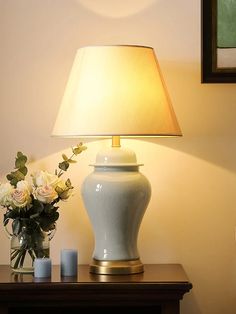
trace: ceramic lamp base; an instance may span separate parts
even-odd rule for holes
[[[140,260],[141,259],[133,260],[127,260],[121,261],[123,260],[117,261],[102,261],[94,259],[90,265],[90,273],[105,275],[121,275],[128,274],[126,275],[140,273],[144,272],[144,267]]]
[[[97,154],[94,170],[85,180],[82,186],[82,196],[90,219],[92,224],[95,237],[95,245],[93,255],[93,261],[90,268],[90,273],[103,274],[131,274],[143,272],[143,266],[139,258],[139,254],[137,246],[137,240],[139,228],[144,214],[151,196],[151,189],[150,184],[145,176],[139,172],[139,168],[140,164],[137,163],[135,153],[129,150],[123,149],[119,147],[113,147]]]

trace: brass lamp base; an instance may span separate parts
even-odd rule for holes
[[[90,273],[108,275],[126,275],[140,273],[144,272],[144,267],[140,260],[141,259],[132,260],[128,260],[108,261],[104,261],[93,259],[92,263],[90,265]]]

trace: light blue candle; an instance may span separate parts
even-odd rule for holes
[[[62,249],[61,252],[61,276],[76,276],[77,274],[78,255],[78,254],[77,250],[69,249]]]
[[[46,278],[51,277],[51,259],[49,258],[35,258],[34,263],[34,276],[37,278]]]

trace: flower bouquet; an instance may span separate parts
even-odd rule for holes
[[[49,257],[49,242],[55,232],[56,222],[59,217],[57,202],[66,200],[70,197],[73,187],[69,178],[65,182],[61,177],[68,168],[70,164],[77,162],[73,158],[87,148],[81,143],[72,149],[72,154],[70,158],[64,154],[62,155],[63,161],[59,163],[58,167],[53,174],[41,170],[31,174],[31,181],[26,180],[26,176],[28,172],[26,165],[27,161],[27,157],[22,152],[18,152],[15,161],[15,170],[10,173],[6,176],[9,182],[0,184],[0,205],[6,209],[3,221],[5,229],[10,220],[12,223],[12,232],[7,231],[11,238],[11,252],[10,256],[12,269],[17,272],[32,272],[34,259],[37,258]]]

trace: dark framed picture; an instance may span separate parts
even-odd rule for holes
[[[202,45],[202,83],[236,83],[236,0],[202,0],[202,23],[201,27]]]

